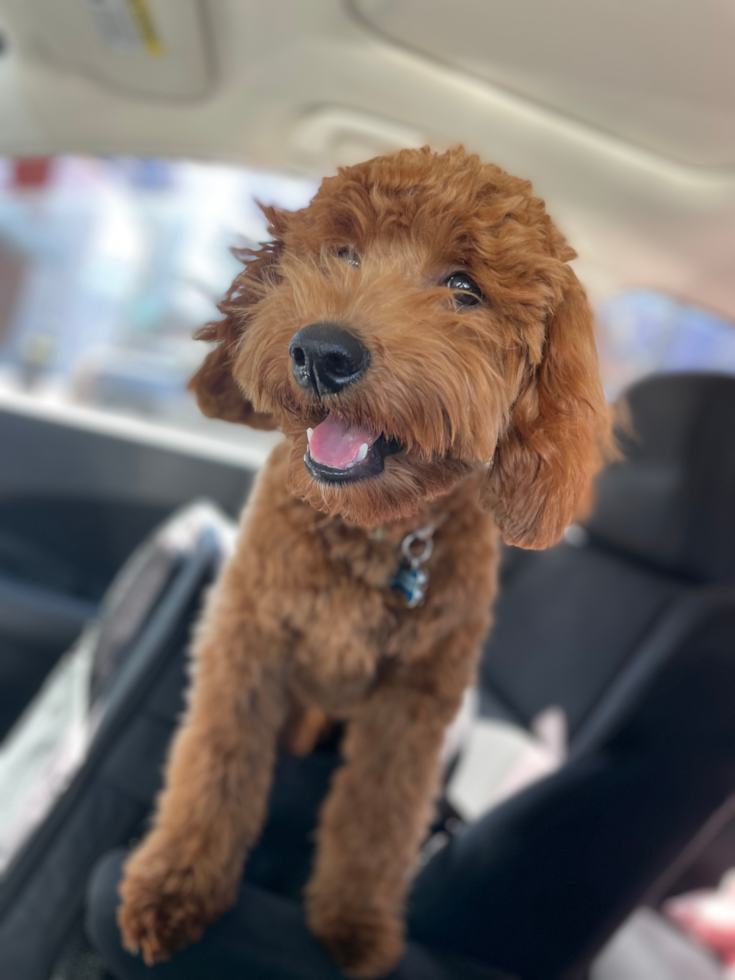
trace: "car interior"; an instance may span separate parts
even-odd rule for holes
[[[604,390],[615,404],[621,456],[597,477],[590,506],[547,551],[503,547],[499,593],[477,680],[458,722],[434,823],[421,851],[422,874],[456,886],[456,911],[445,949],[434,941],[431,906],[408,909],[409,950],[394,980],[726,980],[735,968],[735,927],[716,942],[685,926],[669,911],[681,895],[712,894],[735,863],[735,223],[735,17],[726,0],[584,3],[579,0],[311,0],[0,0],[0,955],[0,980],[115,980],[124,968],[104,958],[95,925],[101,869],[144,834],[159,789],[171,736],[185,706],[190,635],[208,590],[233,547],[239,514],[260,468],[281,436],[201,417],[185,384],[203,357],[192,333],[215,314],[238,264],[229,251],[265,240],[267,225],[254,200],[298,210],[336,168],[406,147],[459,145],[530,180],[579,254],[573,265],[593,305]],[[338,980],[343,976],[309,937],[299,908],[315,811],[339,758],[338,741],[298,761],[281,752],[271,818],[248,864],[245,887],[256,889],[273,956],[256,980]],[[534,886],[504,856],[524,847]],[[202,978],[230,976],[217,958],[197,963]],[[135,974],[174,980],[174,963]],[[490,961],[482,932],[491,924],[497,938]]]

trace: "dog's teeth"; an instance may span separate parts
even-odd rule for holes
[[[304,460],[304,462],[306,462],[308,458],[308,453],[305,453],[303,458]]]
[[[365,459],[368,453],[368,447],[367,443],[362,443],[360,446],[356,459],[359,462]]]
[[[306,432],[307,434],[307,439],[310,444],[311,440],[313,433],[313,428],[307,428]]]

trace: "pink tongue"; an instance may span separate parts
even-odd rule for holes
[[[335,468],[343,469],[356,461],[362,444],[366,443],[369,449],[379,437],[369,429],[353,424],[349,425],[329,415],[324,421],[314,428],[308,450],[313,460],[323,465]]]

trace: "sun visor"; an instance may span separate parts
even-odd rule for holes
[[[148,97],[192,99],[205,95],[212,83],[211,58],[208,51],[204,5],[198,0],[14,0],[9,10],[14,27],[24,41],[46,60],[60,67],[83,73],[111,88]]]

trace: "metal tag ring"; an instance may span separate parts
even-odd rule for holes
[[[408,561],[412,568],[416,568],[425,563],[430,557],[433,551],[434,543],[431,537],[421,535],[420,533],[413,533],[406,536],[402,542],[401,549],[404,557]],[[411,548],[416,542],[420,542],[423,546],[422,551],[417,554]]]

